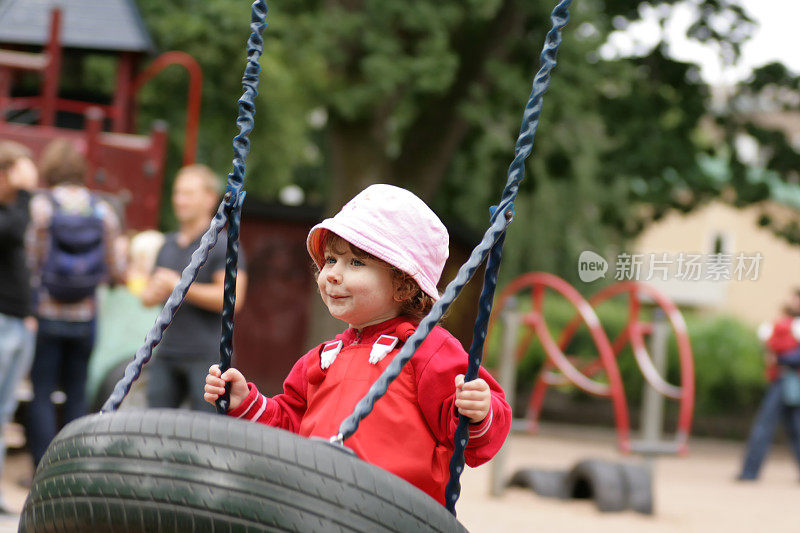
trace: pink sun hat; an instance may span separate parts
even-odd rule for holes
[[[437,285],[449,254],[449,235],[444,225],[432,210],[419,198],[409,191],[395,186],[384,184],[375,184],[366,188],[347,203],[334,217],[326,219],[311,229],[307,239],[307,249],[318,268],[322,268],[322,242],[325,230],[331,231],[353,245],[410,275],[424,292],[435,300],[439,299]]]

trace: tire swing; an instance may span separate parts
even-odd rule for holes
[[[100,412],[71,422],[53,440],[38,468],[21,517],[19,531],[23,533],[246,531],[294,531],[311,532],[350,531],[373,532],[466,531],[454,516],[468,435],[468,419],[460,415],[450,467],[451,477],[446,490],[446,508],[406,481],[359,459],[341,444],[352,435],[482,263],[488,259],[465,380],[477,378],[500,263],[505,232],[513,217],[513,202],[524,174],[524,162],[531,151],[542,105],[542,96],[548,87],[571,0],[561,0],[551,15],[553,27],[548,33],[509,171],[507,183],[498,206],[493,207],[488,230],[440,299],[330,441],[304,438],[283,430],[222,416],[176,410],[116,411],[149,359],[226,223],[228,237],[219,367],[224,371],[231,363],[238,244],[245,164],[253,122],[267,7],[264,0],[253,2],[242,96],[239,100],[238,135],[233,139],[234,157],[225,197],[196,251],[145,340]],[[216,405],[221,414],[227,411],[228,393]]]

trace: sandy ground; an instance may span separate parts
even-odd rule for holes
[[[723,532],[728,533],[765,531],[776,533],[800,531],[800,485],[797,467],[784,446],[777,446],[770,455],[759,482],[743,483],[734,481],[742,449],[741,443],[695,439],[690,443],[691,451],[687,457],[661,457],[655,461],[655,515],[646,516],[630,511],[615,513],[600,513],[591,501],[546,499],[524,489],[508,489],[501,498],[489,497],[490,465],[468,470],[463,477],[462,496],[457,506],[459,519],[472,532],[615,532]],[[565,469],[586,458],[601,458],[636,462],[637,457],[621,457],[615,450],[614,437],[610,432],[552,425],[546,425],[538,436],[515,433],[508,444],[507,473],[518,467],[536,467]],[[31,472],[28,455],[18,453],[10,456],[3,471],[2,492],[7,503],[17,511],[23,507],[26,491],[15,482]],[[0,519],[0,533],[17,532],[17,522],[13,519]]]
[[[742,445],[734,442],[694,439],[690,444],[690,454],[685,457],[663,457],[655,460],[654,471],[655,515],[647,516],[628,511],[617,513],[600,513],[589,500],[559,500],[543,498],[523,489],[508,489],[501,498],[488,497],[489,467],[469,470],[465,473],[462,496],[457,507],[459,519],[473,532],[545,531],[550,532],[711,532],[722,531],[727,533],[768,531],[772,533],[800,531],[800,485],[797,467],[785,446],[777,446],[767,459],[760,481],[743,483],[734,480],[742,453]],[[582,459],[595,458],[635,462],[639,461],[635,456],[625,457],[616,454],[614,436],[609,432],[551,425],[543,427],[538,436],[513,434],[508,446],[507,471],[531,466],[564,470]]]

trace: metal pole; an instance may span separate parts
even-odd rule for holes
[[[663,431],[664,411],[664,398],[645,380],[642,402],[640,423],[642,438],[646,447],[655,447],[661,440]],[[652,332],[650,342],[650,353],[653,364],[660,376],[666,375],[667,359],[667,346],[669,335],[669,324],[662,309],[656,307],[653,312]]]
[[[515,350],[518,330],[521,319],[520,314],[517,309],[517,299],[512,297],[502,311],[500,317],[504,325],[504,332],[500,357],[498,381],[504,391],[508,403],[513,406],[514,402],[516,381],[516,371]],[[496,454],[491,462],[490,475],[490,494],[495,497],[499,497],[503,494],[507,481],[505,474],[505,467],[507,451],[511,437],[509,436],[504,445]]]

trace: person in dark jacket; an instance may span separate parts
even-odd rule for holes
[[[4,140],[0,145],[0,432],[13,416],[17,405],[16,391],[19,381],[28,373],[34,349],[34,332],[36,324],[31,307],[30,274],[27,266],[25,252],[25,233],[30,220],[29,207],[31,192],[37,185],[38,173],[25,146]],[[0,436],[0,474],[4,463],[6,446],[4,440]],[[0,497],[0,514],[9,513]]]

